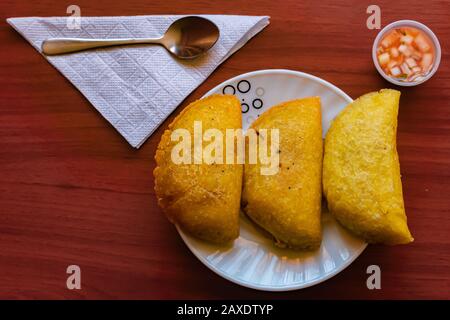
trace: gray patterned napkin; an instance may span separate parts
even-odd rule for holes
[[[220,30],[220,39],[208,53],[197,59],[190,61],[183,61],[175,59],[161,46],[131,46],[100,49],[58,56],[46,56],[47,60],[72,82],[75,86],[92,104],[119,132],[132,146],[138,148],[182,101],[189,94],[198,86],[226,59],[266,26],[269,22],[269,17],[256,16],[202,15],[217,24]],[[82,17],[80,29],[69,29],[67,25],[67,17],[44,17],[10,18],[6,21],[39,51],[43,40],[52,37],[106,38],[160,37],[172,22],[182,16],[132,16],[128,17]]]

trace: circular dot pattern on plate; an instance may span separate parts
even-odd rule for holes
[[[340,272],[353,262],[366,247],[366,243],[350,234],[340,226],[324,207],[322,211],[323,239],[319,250],[312,252],[305,252],[279,248],[274,245],[273,241],[257,227],[242,213],[240,219],[240,235],[231,246],[221,247],[198,240],[178,230],[183,240],[196,257],[209,268],[224,278],[246,287],[268,291],[284,291],[304,288],[325,281]],[[241,103],[244,129],[248,128],[257,117],[272,106],[287,100],[312,96],[320,96],[322,104],[322,116],[323,136],[325,136],[331,121],[352,99],[339,89],[326,81],[308,74],[289,70],[262,70],[241,75],[224,82],[208,92],[205,96],[224,93],[236,95]]]
[[[263,107],[264,103],[261,97],[264,95],[265,91],[262,87],[258,87],[253,91],[252,85],[250,81],[246,79],[242,79],[235,84],[228,84],[223,87],[221,91],[222,94],[227,94],[236,95],[240,99],[241,103],[241,110],[244,115],[249,112],[251,108],[256,109],[260,109]]]

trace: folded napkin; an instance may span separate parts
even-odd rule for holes
[[[191,61],[184,61],[174,58],[162,47],[155,45],[128,46],[107,48],[57,56],[44,56],[47,60],[72,82],[75,86],[92,104],[120,133],[132,146],[138,148],[182,101],[214,71],[216,67],[241,47],[269,23],[269,17],[246,16],[202,15],[215,23],[220,28],[220,38],[213,48],[205,55]],[[137,38],[158,37],[162,35],[171,23],[182,16],[135,16],[131,17],[82,17],[80,29],[68,29],[67,24],[68,17],[44,17],[10,18],[6,21],[26,39],[40,52],[43,40],[53,37],[110,38]]]

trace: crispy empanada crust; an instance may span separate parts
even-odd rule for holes
[[[171,135],[174,130],[181,128],[188,130],[193,137],[193,129],[194,121],[201,121],[203,132],[210,128],[219,129],[225,138],[225,129],[240,129],[242,125],[241,110],[240,103],[236,97],[228,95],[213,95],[192,103],[181,112],[173,121],[163,135],[157,149],[155,158],[157,166],[154,170],[155,184],[155,190],[159,205],[163,209],[170,221],[177,225],[183,230],[201,239],[222,244],[228,243],[239,236],[239,213],[242,183],[243,164],[175,164],[171,159],[171,150],[177,142],[171,141]]]
[[[251,219],[274,236],[277,245],[286,246],[297,249],[317,249],[321,242],[321,183],[323,146],[321,120],[321,107],[319,96],[289,101],[278,105],[271,108],[264,113],[252,124],[251,129],[279,129],[279,172],[274,175],[262,175],[260,171],[262,164],[245,164],[243,194],[243,210]]]
[[[330,211],[344,227],[371,243],[402,244],[413,241],[407,223],[403,200],[399,160],[396,147],[397,116],[399,104],[400,92],[395,90],[385,89],[378,92],[374,92],[363,95],[345,108],[334,120],[326,136],[324,152],[323,177],[323,187]]]

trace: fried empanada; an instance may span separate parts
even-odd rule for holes
[[[275,150],[279,155],[279,169],[276,174],[268,175],[263,175],[261,169],[264,165],[259,161],[255,164],[251,164],[246,160],[244,171],[243,202],[243,210],[250,218],[274,237],[278,246],[286,246],[297,249],[315,249],[319,247],[321,242],[321,183],[323,146],[322,135],[320,98],[316,97],[287,101],[273,107],[261,115],[250,127],[257,131],[263,129],[279,129],[279,150]],[[250,140],[246,139],[247,149]]]
[[[395,90],[385,89],[378,92],[369,93],[362,96],[346,107],[335,119],[332,123],[325,140],[323,172],[323,188],[330,211],[344,227],[371,243],[402,244],[413,241],[407,223],[403,200],[399,160],[396,147],[396,140],[397,120],[400,92]]]
[[[243,165],[238,163],[230,164],[207,163],[195,164],[176,164],[171,157],[174,147],[178,142],[171,139],[172,133],[178,129],[186,129],[193,138],[194,122],[201,121],[203,131],[210,129],[217,129],[225,136],[226,129],[242,129],[241,107],[240,103],[236,97],[228,95],[215,95],[193,102],[177,116],[164,133],[159,144],[155,158],[157,166],[154,171],[155,183],[155,191],[160,205],[171,222],[177,225],[184,231],[203,240],[223,244],[228,243],[239,236],[239,213],[242,183]],[[190,151],[194,152],[194,143]]]

